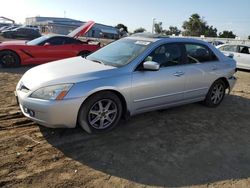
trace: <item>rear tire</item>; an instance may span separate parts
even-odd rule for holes
[[[2,66],[3,67],[16,67],[20,66],[20,59],[18,55],[14,52],[8,50],[7,52],[7,50],[5,51],[0,52],[0,63]]]
[[[115,128],[115,127],[120,120],[122,113],[122,105],[120,100],[119,97],[112,92],[108,91],[103,91],[105,92],[100,92],[89,97],[82,105],[79,111],[78,116],[78,122],[81,127],[86,131],[89,133],[102,133],[110,131]]]
[[[213,83],[213,84],[210,88],[208,92],[205,101],[204,99],[204,104],[209,107],[216,107],[223,101],[225,94],[226,87],[224,82],[222,81],[224,80],[218,80]]]

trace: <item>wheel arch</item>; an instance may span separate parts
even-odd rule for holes
[[[230,89],[230,85],[227,79],[228,78],[223,77],[218,78],[216,81],[221,80],[223,81],[226,87],[226,89]]]
[[[19,53],[11,49],[1,49],[0,51],[0,55],[2,52],[9,51],[16,54],[19,59],[20,65],[21,63],[21,58]]]
[[[81,106],[78,111],[78,116],[79,114],[80,108],[81,108],[83,104],[84,106],[85,101],[87,100],[94,95],[99,94],[97,93],[107,92],[111,92],[115,94],[120,100],[122,104],[122,117],[125,118],[128,116],[129,116],[130,112],[128,110],[128,105],[126,100],[123,94],[120,92],[114,89],[103,89],[101,90],[95,91],[93,92],[89,95],[88,96],[82,103]]]

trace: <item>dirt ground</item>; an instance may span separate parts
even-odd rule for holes
[[[0,69],[0,187],[113,187],[146,187],[150,186],[161,187],[221,187],[225,188],[232,187],[250,187],[250,72],[239,71],[237,74],[238,82],[232,93],[226,97],[222,104],[216,109],[207,108],[199,104],[193,104],[161,111],[152,112],[132,117],[128,122],[122,121],[116,129],[110,133],[99,135],[89,135],[79,128],[73,129],[51,129],[40,126],[24,117],[16,104],[13,92],[18,81],[22,75],[29,67],[24,68]]]

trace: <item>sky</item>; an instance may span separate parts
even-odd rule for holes
[[[231,30],[238,36],[241,38],[247,38],[250,34],[250,0],[169,0],[89,0],[1,0],[0,16],[4,16],[16,20],[17,23],[24,23],[26,17],[42,16],[65,17],[84,21],[93,20],[99,23],[115,26],[119,23],[124,23],[128,28],[130,32],[137,28],[142,27],[150,31],[152,30],[152,21],[155,17],[157,22],[163,22],[163,28],[167,29],[170,25],[177,26],[181,29],[183,22],[189,18],[192,13],[197,13],[207,21],[208,25],[212,25],[218,29],[218,31]]]

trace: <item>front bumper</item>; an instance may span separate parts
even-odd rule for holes
[[[82,103],[85,100],[81,98],[70,99],[64,100],[44,100],[31,98],[27,96],[27,94],[21,91],[16,91],[15,94],[18,100],[19,105],[22,112],[25,116],[41,125],[52,128],[73,128],[76,126],[77,120],[78,112]]]

